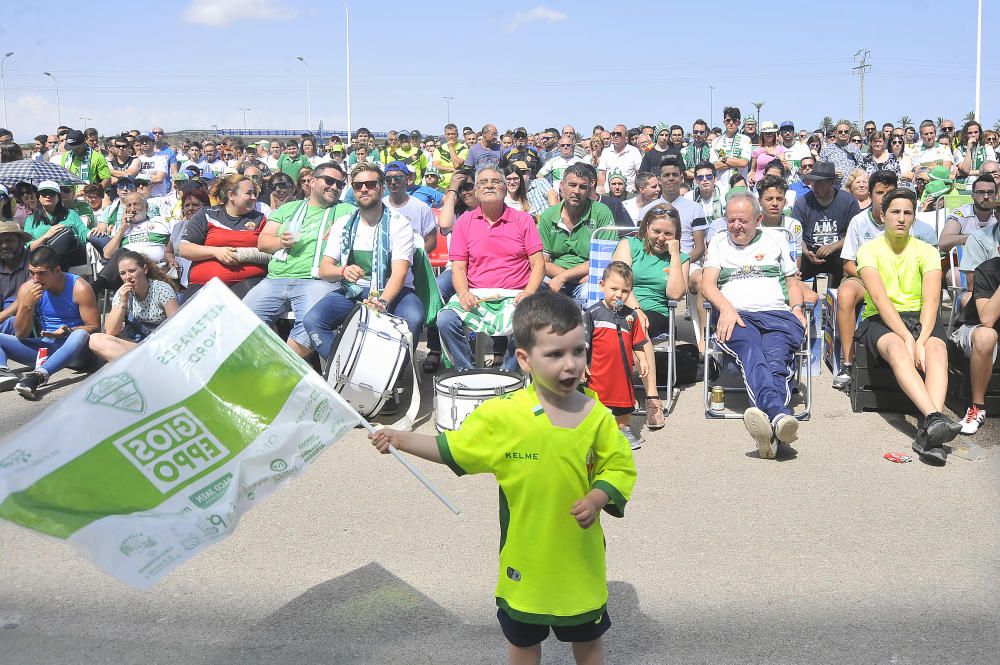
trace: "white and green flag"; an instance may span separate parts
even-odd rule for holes
[[[213,281],[135,350],[96,373],[56,405],[0,443],[0,518],[68,542],[107,573],[137,588],[148,588],[178,565],[233,531],[242,514],[305,470],[329,446],[360,422],[359,415],[218,280]]]

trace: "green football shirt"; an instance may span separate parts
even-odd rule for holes
[[[595,487],[605,491],[611,500],[604,510],[621,517],[635,481],[636,472],[631,450],[609,410],[600,404],[591,390],[587,392],[596,402],[579,426],[572,429],[553,426],[539,401],[533,385],[511,394],[486,401],[467,417],[459,430],[440,434],[437,439],[441,456],[456,474],[492,473],[499,483],[500,547],[496,604],[514,619],[527,623],[554,625],[578,625],[600,619],[606,608],[607,596],[604,537],[599,518],[589,529],[581,529],[570,511],[574,503]]]
[[[544,251],[552,263],[565,269],[573,268],[589,260],[591,235],[599,228],[614,225],[614,220],[610,209],[605,204],[592,200],[587,211],[570,231],[562,224],[561,215],[563,203],[552,206],[542,212],[538,221],[538,231],[543,243]],[[616,232],[610,231],[599,236],[604,239],[617,239]]]
[[[307,279],[311,278],[314,265],[318,267],[326,244],[324,239],[335,221],[354,212],[355,207],[350,204],[338,202],[330,209],[307,206],[305,217],[298,230],[299,238],[289,250],[286,261],[272,259],[268,265],[268,278]],[[280,226],[277,232],[279,236],[287,230],[294,232],[289,226],[304,201],[291,201],[281,206],[271,214],[267,221],[277,222]]]

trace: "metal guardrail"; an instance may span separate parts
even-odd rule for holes
[[[304,133],[309,133],[315,135],[324,135],[329,136],[335,134],[346,139],[348,132],[345,130],[332,130],[320,129],[315,131],[302,129],[298,130],[282,129],[241,129],[219,128],[214,131],[215,136],[233,136],[256,137],[282,136],[297,137]],[[377,139],[387,139],[387,132],[382,132],[372,131],[372,136]]]

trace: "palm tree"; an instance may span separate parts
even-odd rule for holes
[[[833,129],[835,125],[831,117],[825,115],[820,122],[820,127],[825,135],[826,134]]]
[[[944,120],[944,118],[940,116],[939,115],[936,119],[936,123],[937,127],[939,127],[943,124]]]
[[[905,116],[901,116],[897,122],[900,127],[905,128],[912,125],[912,121],[909,116],[903,115]]]
[[[1000,119],[998,119],[995,123],[993,127],[994,132],[995,131],[1000,132]]]
[[[966,123],[976,121],[976,116],[974,111],[970,111],[965,115],[963,119],[963,123]]]
[[[852,132],[858,132],[859,128],[855,122],[845,118],[843,118],[837,121],[836,125],[847,124]]]

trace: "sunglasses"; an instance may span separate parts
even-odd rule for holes
[[[275,190],[291,190],[293,187],[291,183],[287,182],[280,182],[272,184]]]
[[[624,133],[620,132],[611,132],[611,136],[614,137],[620,137],[624,136]]]
[[[130,183],[120,183],[117,185],[117,189],[122,190],[122,189],[130,191],[135,191],[135,185]]]
[[[695,180],[699,182],[706,181],[714,180],[716,176],[710,173],[708,174],[696,175]]]
[[[954,131],[954,127],[941,127],[941,131],[944,132],[950,132]]]
[[[573,147],[573,144],[571,143],[559,143],[558,146],[561,147]]]
[[[893,140],[889,142],[892,145],[903,145],[903,141],[901,140]]]
[[[650,211],[653,215],[665,215],[673,217],[679,217],[679,213],[676,209],[672,208],[667,208],[662,206],[658,206]]]
[[[369,190],[374,190],[378,188],[379,184],[378,180],[369,180],[367,181],[354,181],[353,186],[356,191]],[[394,176],[392,177],[403,178],[403,176]]]
[[[692,134],[695,135],[703,135],[707,134],[707,130],[692,130]]]
[[[318,180],[323,182],[328,186],[333,186],[342,187],[346,184],[345,180],[335,178],[335,177],[324,175],[320,175],[318,176],[313,176],[314,181]]]
[[[45,190],[38,193],[38,197],[51,197],[58,196],[60,192],[56,192],[49,190]]]
[[[61,187],[59,191],[63,194],[70,194],[74,192],[75,191],[73,187]]]
[[[851,143],[862,144],[863,142],[864,141],[860,138],[854,138],[856,139],[851,139]]]
[[[850,130],[848,129],[846,130],[836,130],[836,133],[839,134],[849,134],[850,132]]]
[[[724,118],[724,122],[725,124],[738,123],[740,119],[734,118]]]

